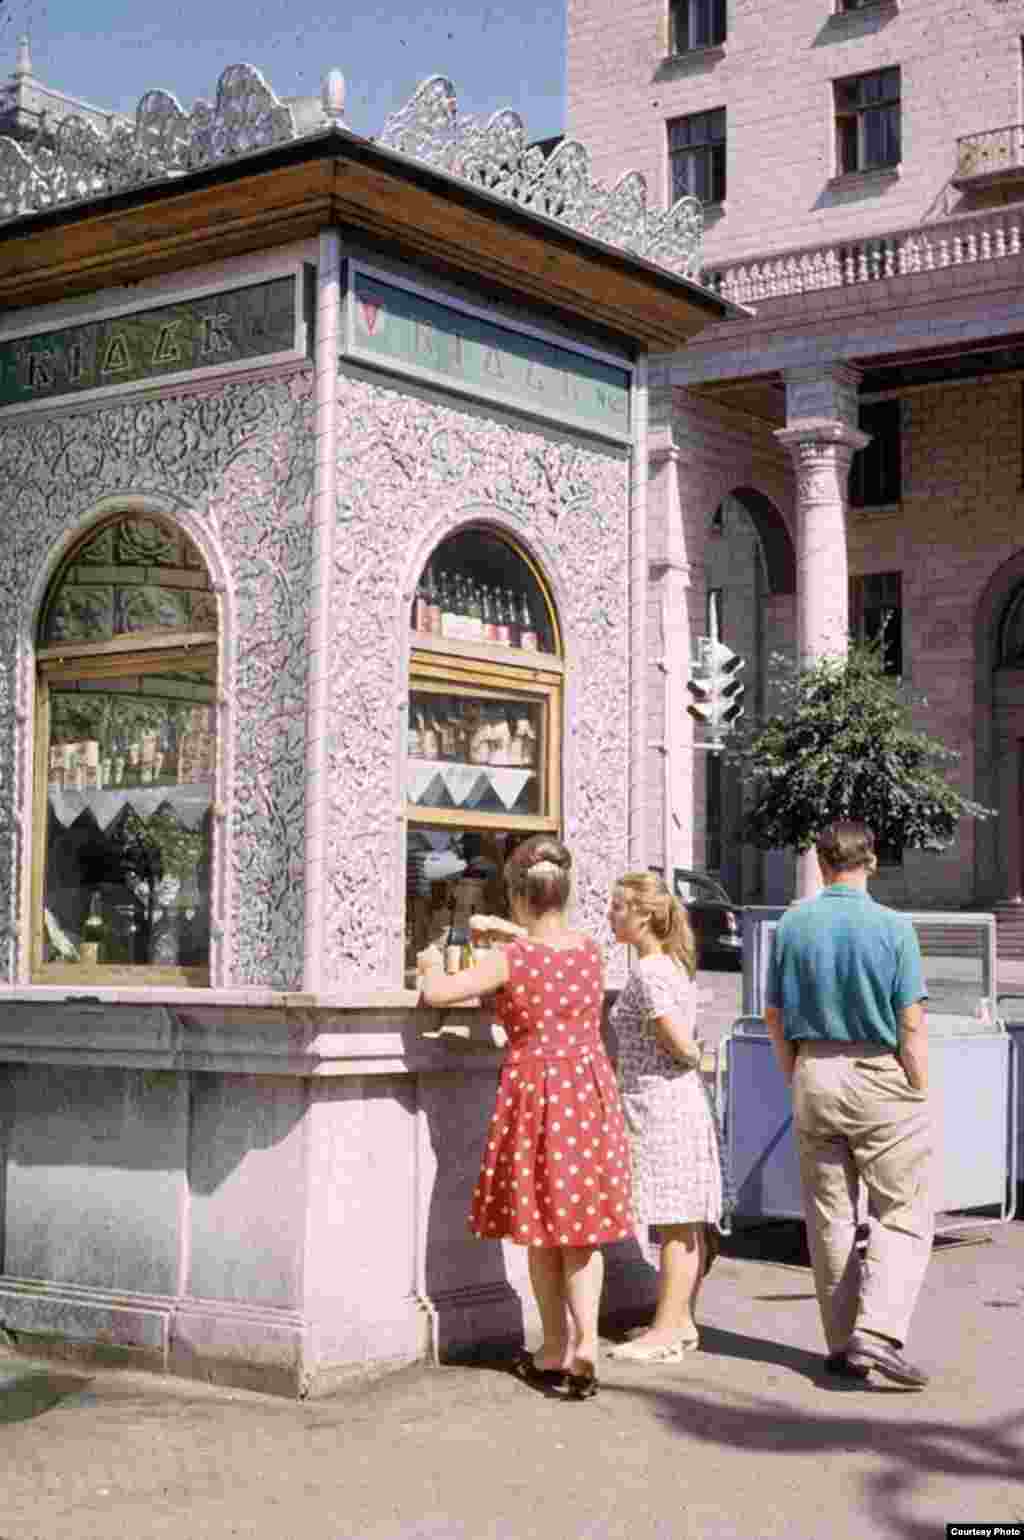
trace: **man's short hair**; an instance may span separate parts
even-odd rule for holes
[[[820,832],[816,840],[816,849],[820,863],[827,866],[835,873],[875,867],[875,839],[872,830],[861,822],[850,820],[835,821]]]

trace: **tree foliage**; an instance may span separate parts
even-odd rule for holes
[[[882,640],[851,644],[847,657],[825,658],[799,669],[778,655],[771,660],[772,683],[778,706],[774,713],[733,738],[727,757],[742,767],[744,782],[754,796],[745,815],[741,838],[760,848],[809,848],[820,830],[836,819],[858,819],[868,824],[882,847],[940,849],[952,844],[961,817],[986,818],[994,811],[964,797],[943,774],[961,756],[913,726],[911,701],[900,681],[884,673]]]

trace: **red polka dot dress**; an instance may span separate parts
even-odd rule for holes
[[[564,950],[536,941],[515,941],[505,948],[510,980],[497,996],[498,1016],[509,1037],[497,1098],[469,1220],[471,1232],[482,1239],[508,1239],[530,1246],[598,1245],[627,1238],[632,1234],[629,1145],[614,1073],[599,1033],[604,989],[601,953],[590,938]]]

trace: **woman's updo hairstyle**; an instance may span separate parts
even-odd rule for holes
[[[696,944],[686,911],[661,878],[654,873],[644,871],[629,873],[619,879],[616,885],[636,913],[649,919],[652,933],[667,954],[693,978],[697,972]]]
[[[540,833],[525,840],[514,849],[505,862],[504,875],[509,895],[522,898],[534,915],[565,909],[569,900],[572,858],[567,848],[553,836]]]

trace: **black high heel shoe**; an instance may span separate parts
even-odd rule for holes
[[[541,1369],[536,1366],[532,1353],[524,1348],[510,1365],[511,1373],[524,1383],[534,1388],[546,1389],[562,1387],[566,1382],[567,1378],[571,1378],[564,1369]]]
[[[583,1401],[591,1399],[597,1396],[599,1389],[599,1382],[595,1371],[592,1370],[582,1374],[567,1373],[565,1378],[568,1392],[567,1399]]]

